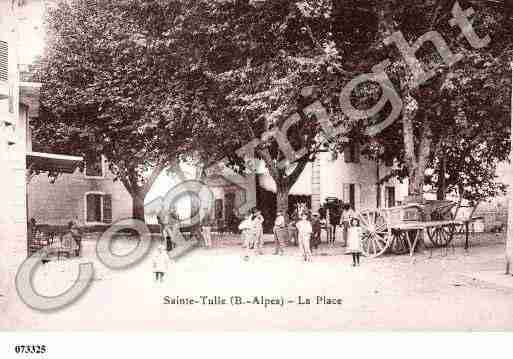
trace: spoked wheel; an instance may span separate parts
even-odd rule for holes
[[[362,229],[362,250],[365,256],[370,257],[376,257],[384,253],[390,245],[391,239],[391,231],[384,215],[378,210],[361,211],[359,214],[360,225]]]
[[[408,238],[408,232],[406,231],[396,230],[392,230],[392,237],[390,247],[391,252],[395,254],[403,254],[408,253],[410,248]]]
[[[427,232],[428,236],[434,247],[444,247],[448,246],[451,242],[456,231],[456,225],[452,224],[437,227],[427,228]]]

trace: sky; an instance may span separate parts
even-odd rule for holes
[[[25,5],[20,11],[20,20],[19,25],[20,35],[19,58],[21,64],[30,64],[39,56],[43,54],[45,42],[45,34],[43,21],[44,17],[44,2],[41,0],[28,0]],[[144,201],[147,203],[160,196],[166,194],[169,189],[176,185],[176,181],[164,171],[158,178]]]
[[[28,0],[25,7],[20,10],[20,20],[19,24],[20,34],[20,38],[19,55],[21,64],[28,64],[32,63],[35,57],[42,55],[44,48],[44,29],[43,25],[44,7],[43,1],[39,0]]]

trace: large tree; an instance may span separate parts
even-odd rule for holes
[[[331,1],[310,1],[298,2],[286,0],[273,1],[230,1],[222,3],[213,13],[215,20],[210,31],[213,35],[208,65],[208,69],[215,77],[229,104],[223,111],[225,117],[236,123],[238,143],[244,150],[238,152],[239,157],[255,157],[263,161],[277,188],[277,208],[287,214],[289,193],[309,161],[313,161],[326,142],[322,135],[325,118],[336,113],[337,94],[335,88],[339,87],[340,81],[349,77],[342,70],[341,59],[335,47],[330,30]],[[297,152],[296,156],[286,156],[283,145],[284,135],[293,150]],[[323,107],[327,109],[325,113],[318,112]],[[313,107],[315,102],[322,106]],[[226,126],[220,121],[219,126]]]
[[[211,80],[197,69],[201,59],[196,50],[204,39],[196,37],[196,18],[207,18],[209,9],[207,2],[167,1],[93,1],[73,0],[58,2],[49,12],[47,19],[48,28],[47,47],[42,61],[40,79],[43,83],[42,94],[42,112],[39,120],[33,123],[35,142],[45,146],[51,151],[89,155],[101,153],[106,156],[110,169],[124,185],[133,198],[133,218],[144,219],[144,198],[163,169],[175,164],[196,147],[195,137],[207,128],[212,117],[206,105],[205,94],[216,93]]]

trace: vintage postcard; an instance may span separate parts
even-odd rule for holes
[[[512,133],[513,1],[503,0],[1,0],[0,7],[0,326],[1,332],[278,331],[513,331],[513,201],[507,201],[513,178],[510,161]],[[18,343],[15,354],[46,354],[46,343]]]

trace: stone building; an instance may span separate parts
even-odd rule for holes
[[[86,159],[83,171],[77,168],[72,174],[60,174],[54,182],[49,180],[48,175],[43,173],[32,178],[28,186],[28,217],[36,219],[37,223],[55,225],[64,225],[72,220],[82,226],[88,226],[107,225],[124,218],[130,218],[132,214],[132,200],[131,196],[120,181],[114,181],[115,176],[108,170],[106,158],[101,155],[96,158]]]

